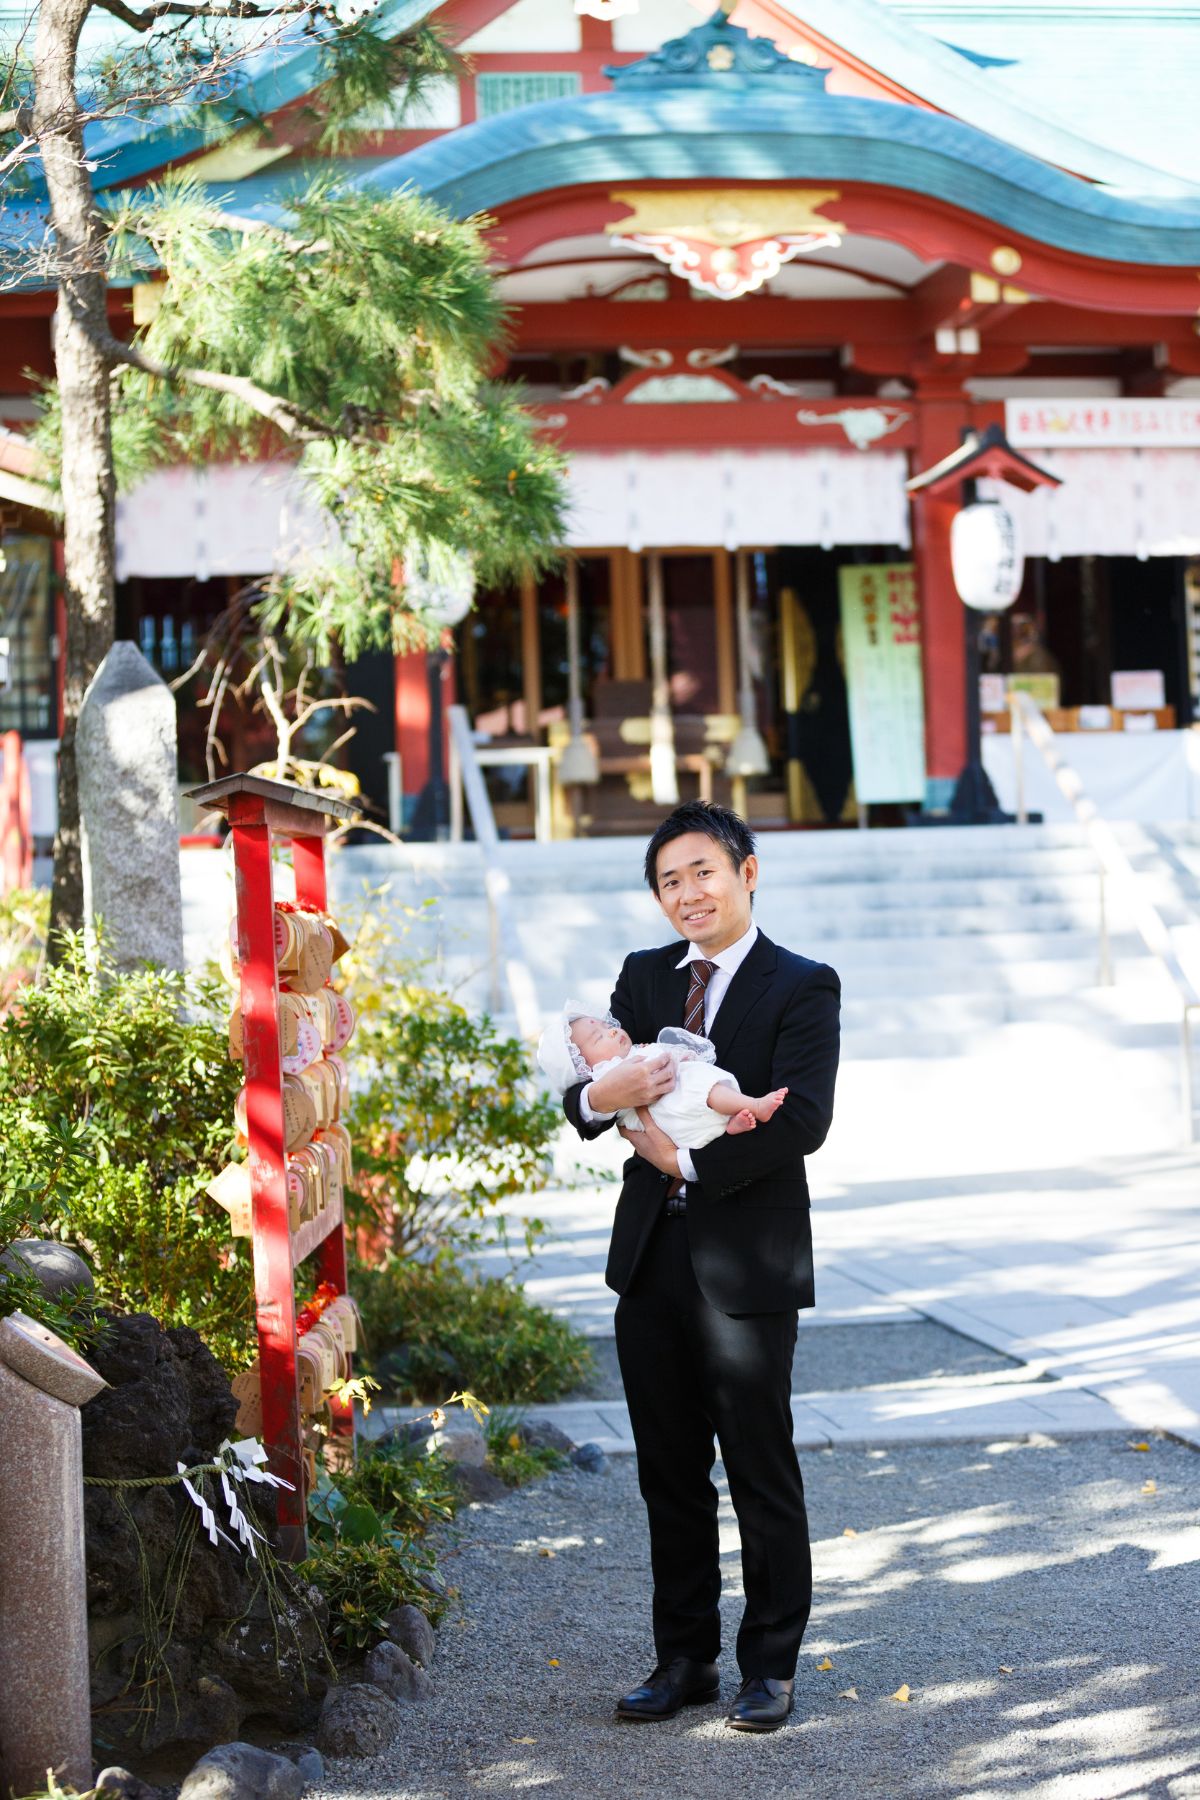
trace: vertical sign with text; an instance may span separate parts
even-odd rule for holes
[[[845,566],[839,570],[839,589],[856,797],[861,805],[925,799],[924,716],[919,614],[914,570],[911,564]]]

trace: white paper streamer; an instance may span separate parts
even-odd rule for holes
[[[202,1526],[215,1546],[220,1538],[235,1548],[239,1545],[257,1559],[255,1539],[263,1540],[263,1534],[256,1530],[240,1507],[235,1483],[246,1481],[291,1490],[295,1484],[273,1474],[266,1468],[267,1454],[261,1442],[253,1437],[236,1441],[224,1440],[216,1454],[222,1490],[230,1529],[237,1534],[237,1542],[217,1525],[216,1514],[204,1494],[187,1478],[185,1465],[181,1462],[176,1464],[185,1491],[200,1511]]]

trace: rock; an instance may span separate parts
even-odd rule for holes
[[[400,1716],[397,1702],[375,1685],[365,1682],[330,1688],[323,1704],[317,1731],[317,1745],[325,1755],[363,1757],[377,1754],[389,1745],[399,1724]],[[181,1794],[180,1800],[190,1800]]]
[[[468,1502],[493,1503],[506,1497],[510,1491],[501,1478],[490,1468],[461,1463],[452,1468],[451,1475],[455,1485]]]
[[[15,1268],[20,1261],[33,1271],[43,1292],[48,1298],[57,1299],[68,1290],[79,1289],[90,1293],[94,1287],[92,1272],[82,1257],[68,1246],[53,1240],[22,1238],[14,1241],[0,1256],[0,1265]]]
[[[389,1639],[398,1646],[415,1662],[425,1670],[431,1667],[436,1647],[436,1633],[427,1616],[416,1605],[406,1604],[389,1613],[385,1622]]]
[[[607,1457],[599,1445],[593,1442],[588,1442],[575,1449],[571,1455],[571,1462],[577,1468],[591,1474],[603,1474],[608,1472],[609,1467]]]
[[[85,925],[92,931],[101,919],[106,950],[117,969],[135,969],[146,961],[171,970],[184,968],[178,833],[176,701],[167,686],[132,641],[114,642],[84,694],[76,726],[75,755],[79,795]]]
[[[318,1750],[310,1744],[286,1741],[271,1745],[274,1754],[285,1757],[296,1765],[308,1786],[316,1786],[322,1782],[324,1775],[324,1762]]]
[[[89,1641],[93,1713],[104,1710],[107,1755],[141,1768],[140,1756],[154,1756],[153,1768],[186,1768],[207,1746],[237,1741],[252,1717],[257,1733],[294,1738],[311,1730],[327,1684],[321,1632],[327,1610],[321,1596],[282,1569],[274,1616],[252,1560],[228,1543],[213,1545],[198,1527],[199,1515],[181,1487],[174,1484],[115,1492],[101,1487],[84,1489]],[[110,1317],[94,1354],[97,1368],[112,1385],[81,1410],[84,1473],[119,1478],[174,1472],[178,1461],[189,1467],[208,1461],[225,1437],[233,1435],[236,1407],[227,1376],[195,1332],[181,1326],[166,1332],[147,1314]],[[143,1713],[134,1701],[142,1665],[143,1568],[152,1604],[159,1608],[171,1582],[170,1634],[155,1708]],[[241,1494],[269,1541],[273,1531],[272,1496],[267,1488]],[[181,1528],[195,1535],[179,1579],[178,1545]]]
[[[114,1800],[162,1800],[162,1790],[145,1783],[122,1766],[114,1766],[102,1770],[96,1780],[94,1792],[98,1795],[103,1794],[112,1796]]]
[[[370,1651],[364,1663],[364,1678],[397,1701],[421,1701],[431,1697],[434,1690],[430,1677],[394,1641],[384,1640]]]
[[[284,1757],[244,1742],[221,1744],[199,1760],[185,1779],[179,1793],[179,1800],[301,1800],[305,1787],[305,1778],[295,1763]]]
[[[469,1415],[447,1416],[445,1424],[432,1435],[427,1448],[439,1450],[448,1461],[454,1464],[481,1467],[487,1458],[487,1440],[483,1430]]]
[[[545,1419],[521,1420],[515,1430],[524,1447],[552,1449],[569,1456],[576,1447],[572,1439],[551,1421]]]
[[[426,1570],[416,1571],[416,1579],[419,1585],[438,1599],[444,1601],[448,1598],[448,1589],[446,1581],[438,1569],[436,1567]]]

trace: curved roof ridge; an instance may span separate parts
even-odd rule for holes
[[[778,0],[778,4],[797,20],[938,109],[1010,143],[1034,157],[1120,191],[1158,196],[1200,194],[1200,182],[1193,182],[1083,136],[1068,125],[1040,116],[1001,92],[954,47],[931,35],[909,15],[898,16],[877,0]]]
[[[752,108],[744,86],[724,93],[718,83],[638,93],[594,93],[530,105],[461,127],[352,178],[353,187],[416,187],[461,215],[488,211],[553,187],[649,179],[850,180],[904,188],[946,201],[1028,237],[1088,257],[1176,266],[1200,261],[1200,195],[1133,196],[1088,183],[949,115],[886,101],[815,93],[808,98],[769,90],[769,80],[754,92]]]

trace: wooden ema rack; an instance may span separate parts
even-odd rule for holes
[[[317,1279],[347,1293],[347,1268],[342,1206],[333,1204],[294,1233],[289,1229],[272,860],[272,845],[290,844],[297,903],[327,911],[325,836],[330,824],[358,816],[353,805],[274,780],[239,773],[190,791],[188,798],[228,819],[233,845],[249,1169],[253,1211],[252,1239],[264,1442],[271,1471],[293,1485],[275,1490],[283,1554],[293,1560],[302,1560],[307,1548],[303,1432],[299,1399],[294,1271],[307,1257],[317,1257]],[[331,1398],[332,1432],[353,1446],[353,1402]]]

